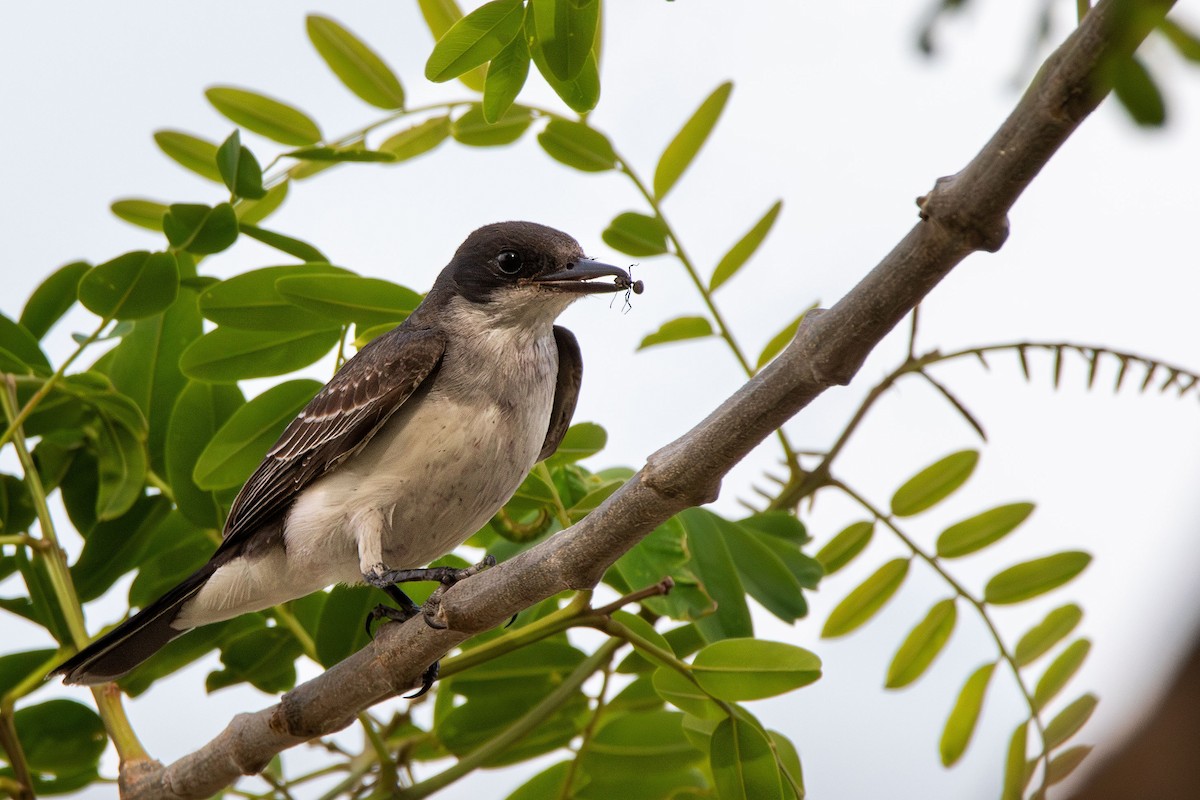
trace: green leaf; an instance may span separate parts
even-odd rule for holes
[[[453,678],[450,684],[454,692],[469,697],[507,692],[511,690],[522,692],[529,686],[544,683],[549,686],[558,684],[586,659],[586,655],[582,651],[570,645],[564,640],[549,639],[537,642],[510,652],[500,655]]]
[[[238,234],[238,224],[235,212],[230,203],[221,203],[214,207],[198,204],[172,204],[163,219],[163,229],[173,248],[197,254],[212,254],[226,249],[235,242]]]
[[[276,283],[277,291],[288,301],[298,307],[340,323],[353,323],[366,327],[390,322],[398,323],[407,317],[421,301],[421,295],[407,288],[382,279],[361,277],[356,275],[316,274],[280,278]]]
[[[119,680],[120,687],[133,698],[147,689],[158,679],[174,672],[206,655],[214,649],[250,630],[265,630],[265,621],[263,615],[255,613],[243,615],[228,621],[204,626],[169,643],[128,675]]]
[[[716,612],[697,621],[697,626],[706,640],[715,641],[722,639],[753,636],[753,626],[745,598],[745,592],[722,532],[722,519],[704,509],[690,508],[676,515],[686,531],[688,547],[692,556],[690,565],[706,592],[717,604]]]
[[[940,742],[940,754],[943,765],[949,767],[956,763],[966,750],[975,729],[989,682],[996,664],[992,663],[981,667],[970,676],[964,685],[946,722]]]
[[[180,511],[196,525],[219,530],[223,525],[222,503],[214,492],[198,488],[192,476],[194,468],[203,452],[216,433],[245,401],[241,392],[236,386],[211,384],[192,380],[179,395],[171,415],[165,444],[166,476],[172,488],[175,501]]]
[[[553,765],[539,773],[517,788],[513,793],[508,796],[507,800],[545,800],[549,798],[570,797],[574,795],[563,793],[564,784],[571,773],[570,762],[563,761]]]
[[[305,262],[324,262],[328,260],[326,256],[315,247],[305,242],[277,232],[268,230],[244,222],[239,225],[242,233],[269,246],[300,259]]]
[[[873,535],[874,523],[869,521],[859,521],[851,524],[841,531],[819,550],[815,557],[824,569],[826,575],[831,575],[840,570],[862,552],[869,543]]]
[[[309,275],[351,275],[350,271],[325,263],[307,263],[263,268],[240,274],[208,288],[199,296],[200,311],[206,318],[223,326],[248,330],[304,331],[325,330],[331,327],[328,320],[298,313],[296,306],[286,300],[276,289],[277,281],[287,277]]]
[[[393,72],[375,52],[351,32],[332,19],[314,14],[307,16],[306,24],[308,35],[314,46],[330,68],[347,87],[364,101],[377,107],[390,110],[404,108],[405,94],[399,81]]]
[[[493,59],[520,33],[524,19],[524,8],[522,0],[491,0],[457,21],[436,43],[425,66],[425,78],[435,82],[445,82]]]
[[[368,586],[354,586],[338,585],[328,592],[328,598],[324,604],[314,638],[316,644],[318,660],[327,668],[341,661],[367,644],[369,640],[364,623],[372,609],[383,599],[379,592]]]
[[[1038,710],[1044,709],[1047,703],[1057,695],[1078,670],[1090,651],[1091,643],[1088,639],[1078,639],[1070,645],[1048,666],[1037,684],[1034,694],[1034,704]]]
[[[108,741],[104,726],[99,716],[91,708],[72,700],[58,698],[17,709],[11,720],[23,750],[26,764],[35,771],[64,775],[96,767]]]
[[[658,696],[688,714],[702,719],[713,720],[722,719],[725,715],[724,710],[694,680],[690,680],[671,666],[661,665],[654,671],[652,678],[653,687]]]
[[[1069,777],[1091,752],[1094,747],[1081,745],[1066,749],[1051,759],[1047,767],[1046,776],[1046,785],[1053,785],[1062,781]]]
[[[886,688],[897,689],[908,685],[921,677],[941,651],[952,633],[956,622],[956,603],[952,598],[942,600],[933,606],[924,619],[913,628],[896,653],[889,667],[885,684]]]
[[[686,316],[667,321],[655,332],[644,337],[637,349],[641,350],[655,345],[705,337],[715,335],[708,318],[694,316]]]
[[[205,94],[210,103],[221,113],[236,124],[280,143],[295,146],[309,145],[320,141],[322,136],[317,124],[304,113],[293,107],[261,94],[233,87],[218,86],[207,89]]]
[[[468,146],[483,147],[506,145],[518,140],[532,123],[532,117],[528,108],[515,105],[511,107],[494,123],[489,124],[485,118],[481,105],[475,104],[451,124],[451,135],[459,142]]]
[[[770,800],[783,797],[782,777],[768,738],[762,730],[737,717],[727,717],[718,724],[711,738],[710,764],[718,794],[721,800]]]
[[[91,268],[86,262],[78,261],[62,266],[41,282],[26,302],[19,319],[19,324],[37,340],[41,339],[58,320],[73,306],[77,299],[77,288],[81,277]],[[13,352],[7,340],[0,340],[0,345]],[[44,354],[39,361],[45,362]]]
[[[77,594],[82,602],[89,602],[101,596],[123,575],[139,566],[153,540],[155,532],[170,510],[170,504],[164,496],[139,495],[137,501],[129,511],[118,518],[99,523],[89,534],[82,551],[70,570]]]
[[[547,65],[556,77],[564,81],[572,80],[582,72],[592,51],[598,27],[600,3],[596,0],[574,0],[570,2],[558,2],[554,0],[532,0],[532,15],[537,44]]]
[[[566,165],[585,172],[599,172],[614,169],[616,165],[616,156],[611,144],[604,134],[581,122],[575,122],[559,119],[552,119],[537,137],[540,145],[552,158]],[[663,227],[655,218],[645,217],[654,220],[658,228]]]
[[[153,469],[161,474],[164,468],[164,452],[168,423],[177,397],[188,381],[179,370],[179,359],[183,350],[202,334],[202,322],[196,303],[196,292],[184,288],[171,307],[161,314],[135,322],[132,329],[112,351],[108,372],[114,388],[134,401],[147,421],[149,433],[147,443]]]
[[[891,506],[893,514],[903,517],[912,516],[929,508],[947,497],[962,485],[970,477],[978,462],[979,452],[974,450],[963,450],[949,455],[924,469],[901,486],[892,497]]]
[[[159,130],[154,133],[154,140],[161,150],[169,157],[185,168],[200,176],[216,182],[221,182],[222,178],[216,164],[217,145],[206,140],[184,132],[169,130]]]
[[[267,190],[265,195],[261,199],[253,200],[242,199],[235,207],[235,212],[244,233],[246,226],[256,225],[265,219],[281,206],[287,196],[289,183],[284,181]]]
[[[347,162],[376,163],[390,163],[397,160],[393,154],[387,152],[370,150],[359,146],[342,148],[324,147],[304,148],[288,152],[282,155],[301,160],[338,163]]]
[[[582,755],[583,765],[588,775],[633,772],[637,774],[648,774],[659,771],[671,771],[694,764],[704,756],[688,742],[682,731],[683,713],[663,710],[649,712],[616,716],[608,720],[596,733],[590,745]]]
[[[46,673],[61,660],[56,649],[50,648],[10,653],[0,656],[0,696],[6,695],[18,686],[22,682],[36,673],[40,676]]]
[[[555,76],[547,63],[541,49],[535,45],[531,50],[531,56],[540,73],[555,92],[572,110],[581,115],[590,111],[597,105],[600,95],[600,88],[598,64],[595,52],[590,53],[582,70],[574,79],[564,81]]]
[[[125,254],[91,269],[80,280],[78,288],[80,302],[92,312],[104,318],[127,319],[138,319],[151,316],[164,310],[172,304],[177,296],[179,284],[179,270],[175,257],[169,253],[153,253],[138,251]]]
[[[1135,56],[1111,59],[1107,67],[1115,96],[1137,124],[1150,127],[1160,127],[1165,123],[1166,117],[1165,103],[1160,90],[1144,64]]]
[[[897,591],[906,577],[910,563],[908,559],[898,558],[885,564],[866,580],[847,595],[834,609],[830,614],[821,633],[822,638],[832,638],[848,634],[870,620]]]
[[[1034,510],[1034,504],[1028,502],[1009,504],[995,508],[950,526],[937,539],[937,551],[939,556],[945,558],[960,557],[977,551],[999,540],[1019,526]]]
[[[145,481],[148,465],[145,442],[137,433],[119,422],[105,415],[100,415],[96,431],[96,446],[98,457],[99,490],[96,507],[97,518],[102,521],[121,517],[141,495]]]
[[[709,284],[709,290],[714,291],[735,275],[757,250],[771,230],[782,208],[782,201],[777,201],[764,215],[722,258],[715,269]]]
[[[487,69],[482,106],[484,117],[488,122],[495,122],[508,110],[516,99],[527,80],[531,57],[526,37],[519,34],[490,61]]]
[[[0,531],[10,534],[27,531],[37,517],[31,494],[23,481],[15,476],[3,472],[0,476]],[[0,576],[6,576],[9,571],[0,567]],[[42,451],[35,451],[35,459],[40,455]],[[0,559],[2,565],[4,559]],[[1,695],[4,689],[0,689]]]
[[[434,149],[449,137],[451,132],[451,121],[448,115],[434,117],[400,131],[383,141],[379,146],[380,151],[390,153],[396,158],[394,163],[408,160]]]
[[[656,217],[634,212],[625,212],[618,215],[602,233],[602,240],[611,247],[622,252],[636,257],[660,255],[667,252],[667,230],[664,224]]]
[[[263,185],[263,176],[261,167],[251,151],[240,143],[240,133],[236,128],[217,151],[215,156],[220,178],[235,196],[253,199],[262,199],[267,195]]]
[[[780,642],[748,638],[721,640],[708,645],[697,654],[692,665],[692,676],[708,694],[718,699],[733,702],[759,699],[776,696],[815,682],[821,675],[821,663],[819,658],[808,650]]]
[[[206,680],[205,689],[210,693],[218,689],[244,682],[249,683],[265,693],[275,694],[292,689],[296,680],[295,661],[302,653],[301,645],[290,631],[281,627],[249,631],[232,639],[221,648],[221,659],[225,668],[210,673]]]
[[[130,586],[128,597],[130,607],[144,608],[178,584],[208,561],[213,551],[213,542],[207,533],[178,511],[172,511],[155,529],[147,551],[140,560],[137,575]],[[210,523],[204,527],[217,527]]]
[[[653,184],[655,197],[660,200],[670,191],[701,149],[721,115],[732,90],[732,83],[727,82],[721,85],[708,96],[663,152],[656,169]]]
[[[28,591],[28,598],[19,598],[20,606],[14,607],[9,600],[2,607],[26,618],[45,628],[59,643],[68,643],[72,641],[71,633],[53,587],[46,559],[42,558],[31,559],[28,548],[17,548],[12,557]]]
[[[215,490],[241,485],[253,471],[286,426],[321,388],[321,384],[312,380],[296,379],[276,385],[235,410],[213,436],[196,461],[192,478],[200,490]]]
[[[1031,774],[1028,768],[1027,753],[1027,740],[1028,722],[1023,722],[1016,729],[1011,737],[1006,757],[1004,781],[1002,793],[1002,800],[1024,800],[1024,792]]]
[[[135,198],[130,198],[115,201],[110,205],[110,209],[115,216],[134,225],[154,231],[162,231],[162,219],[168,209],[167,205],[153,201]]]
[[[22,367],[20,372],[27,373],[32,370],[47,374],[51,371],[47,357],[42,351],[35,336],[19,323],[14,322],[0,313],[0,350],[17,359]],[[4,367],[17,372],[16,365]]]
[[[656,528],[616,562],[606,575],[605,580],[611,585],[620,586],[619,591],[625,592],[650,585],[669,575],[677,584],[667,596],[645,598],[643,605],[655,613],[679,620],[693,620],[711,614],[715,609],[714,601],[699,584],[699,579],[690,566],[686,532],[679,518],[672,518]],[[676,630],[692,631],[699,640],[699,634],[693,625]]]
[[[768,730],[767,734],[781,770],[785,797],[791,800],[801,800],[805,796],[802,769],[798,753],[793,743],[785,735],[773,730]]]
[[[808,609],[801,583],[793,571],[793,566],[802,572],[804,568],[798,549],[737,523],[724,521],[722,527],[734,562],[746,590],[757,602],[777,617],[789,623],[806,615]]]
[[[1083,613],[1079,606],[1071,603],[1051,611],[1042,622],[1030,629],[1018,642],[1014,652],[1014,659],[1019,667],[1027,666],[1072,632],[1081,620]]]
[[[1179,25],[1174,19],[1164,18],[1159,22],[1159,30],[1170,42],[1176,49],[1178,53],[1189,61],[1200,62],[1200,38],[1193,32]]]
[[[785,348],[795,337],[798,330],[805,317],[814,306],[810,306],[768,341],[760,354],[756,364],[756,370],[760,370]]]
[[[1045,732],[1045,749],[1050,750],[1056,748],[1075,735],[1090,718],[1098,702],[1097,696],[1089,693],[1082,696],[1065,708],[1046,725]]]
[[[989,580],[984,591],[984,601],[996,605],[1018,603],[1052,590],[1068,582],[1085,569],[1091,560],[1091,555],[1081,551],[1069,551],[1025,562],[1006,569]]]
[[[602,426],[591,422],[581,422],[573,425],[569,428],[555,453],[547,461],[551,467],[577,462],[603,450],[607,443],[607,432]]]
[[[432,34],[435,43],[443,37],[455,23],[462,19],[463,14],[455,0],[418,0],[418,4],[428,28]],[[459,81],[472,90],[482,92],[485,88],[484,72],[480,67],[457,76]]]
[[[290,373],[316,362],[336,345],[340,337],[340,328],[311,331],[251,331],[220,327],[192,343],[183,353],[180,360],[181,370],[190,378],[218,383],[229,383],[251,378],[268,377]]]

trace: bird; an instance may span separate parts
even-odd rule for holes
[[[50,675],[61,675],[65,683],[91,685],[117,680],[188,630],[301,597],[337,583],[379,586],[402,607],[386,615],[408,620],[419,611],[396,583],[427,578],[449,585],[495,563],[490,557],[469,569],[419,569],[466,541],[508,501],[533,466],[555,452],[570,425],[580,390],[583,358],[574,334],[554,321],[574,301],[584,295],[643,289],[624,269],[588,259],[575,239],[553,228],[530,222],[504,222],[483,226],[466,237],[419,306],[400,325],[362,347],[292,420],[237,494],[224,525],[223,539],[210,560],[176,586],[59,665]],[[425,674],[423,693],[436,676],[436,663]]]

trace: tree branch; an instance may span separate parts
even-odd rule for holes
[[[359,711],[416,686],[425,667],[473,634],[496,627],[517,612],[561,591],[594,587],[610,564],[677,511],[716,499],[723,475],[766,437],[830,386],[848,384],[872,349],[957,264],[975,250],[996,251],[1007,237],[1007,211],[1050,158],[1109,90],[1103,79],[1107,59],[1128,57],[1173,4],[1173,0],[1102,0],[1049,58],[1011,115],[977,156],[957,175],[940,179],[930,194],[920,199],[921,221],[858,285],[828,311],[809,313],[790,346],[689,433],[652,455],[643,469],[583,521],[503,564],[459,584],[446,594],[439,609],[449,629],[437,631],[419,620],[385,626],[372,643],[318,677],[285,694],[276,706],[237,716],[215,740],[166,767],[155,761],[126,762],[120,771],[123,798],[206,798],[244,774],[259,772],[279,751],[347,726]]]

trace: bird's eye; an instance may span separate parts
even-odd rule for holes
[[[522,268],[522,260],[520,256],[517,252],[510,250],[505,250],[500,252],[496,258],[496,261],[501,271],[510,275],[516,274]]]

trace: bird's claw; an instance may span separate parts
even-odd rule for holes
[[[421,697],[429,691],[438,676],[440,668],[440,661],[434,661],[422,674],[422,685],[420,689],[412,694],[404,696],[407,699],[415,699]]]

